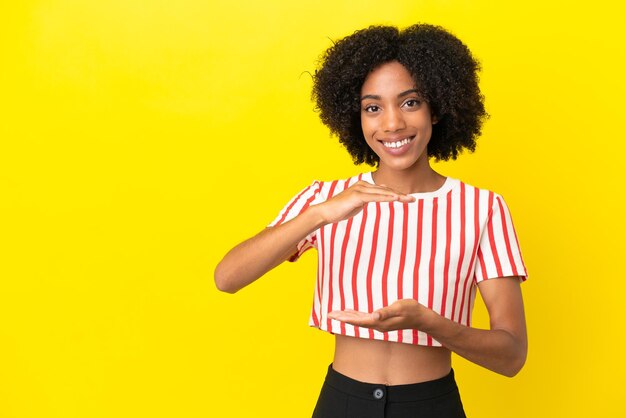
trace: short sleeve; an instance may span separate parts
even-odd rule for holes
[[[293,197],[285,206],[278,215],[267,227],[273,227],[284,223],[294,218],[308,209],[313,204],[320,193],[322,186],[322,182],[314,181],[313,183],[302,190]],[[287,260],[293,262],[299,259],[302,254],[309,249],[315,247],[315,231],[301,240],[297,245],[297,251]]]
[[[477,283],[487,279],[502,277],[520,276],[522,281],[527,280],[527,271],[524,264],[519,243],[508,207],[501,196],[494,193],[493,200],[486,224],[481,237],[478,250],[474,276]]]

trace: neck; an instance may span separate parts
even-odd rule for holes
[[[419,193],[436,191],[442,186],[445,181],[445,177],[436,172],[431,168],[428,159],[422,164],[417,164],[411,167],[404,169],[395,169],[388,166],[380,165],[376,171],[371,175],[376,185],[384,185],[402,193]]]

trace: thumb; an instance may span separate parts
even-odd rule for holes
[[[396,311],[392,306],[387,306],[389,307],[382,308],[377,310],[373,312],[374,319],[379,320],[384,320],[397,316],[397,312]]]

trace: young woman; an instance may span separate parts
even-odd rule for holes
[[[294,261],[305,251],[314,247],[318,250],[318,274],[310,325],[335,334],[335,351],[313,417],[465,417],[451,366],[451,352],[498,373],[513,377],[524,365],[527,349],[526,327],[520,284],[527,276],[509,211],[501,196],[435,172],[428,161],[455,159],[463,149],[473,151],[486,114],[478,85],[479,65],[462,42],[440,27],[418,24],[401,31],[394,27],[372,26],[342,39],[327,50],[314,77],[313,95],[322,119],[358,163],[376,165],[378,169],[343,180],[314,182],[295,196],[264,231],[233,248],[216,267],[215,278],[218,289],[234,293],[286,260]],[[490,316],[490,330],[471,328],[471,313],[477,288]]]

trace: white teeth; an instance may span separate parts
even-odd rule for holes
[[[406,138],[404,139],[399,141],[393,142],[382,142],[385,147],[392,148],[398,148],[406,144],[407,144],[413,140],[413,138]]]

